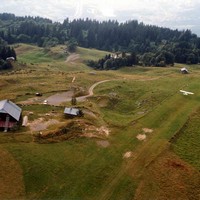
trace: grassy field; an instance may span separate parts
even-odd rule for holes
[[[76,54],[66,55],[64,46],[58,46],[47,50],[30,45],[18,44],[16,48],[18,60],[13,71],[8,71],[0,73],[0,99],[8,98],[17,103],[35,97],[35,92],[42,92],[44,99],[58,92],[67,91],[74,87],[86,92],[92,84],[104,80],[110,80],[95,87],[93,96],[82,102],[78,102],[77,106],[86,110],[90,114],[85,114],[83,118],[67,119],[62,114],[64,106],[70,106],[69,102],[64,103],[60,106],[53,106],[38,104],[23,106],[23,115],[29,114],[30,124],[41,118],[45,120],[56,120],[60,123],[49,126],[43,133],[54,132],[56,136],[41,140],[36,138],[38,131],[34,131],[25,126],[16,132],[0,133],[0,175],[1,179],[0,186],[0,199],[61,199],[134,200],[144,200],[148,199],[169,200],[179,199],[183,200],[192,199],[199,199],[200,194],[199,151],[199,111],[200,103],[199,83],[200,67],[196,65],[187,67],[191,73],[187,75],[180,74],[181,65],[163,68],[149,67],[131,67],[123,68],[117,71],[94,71],[85,65],[84,61],[88,59],[98,59],[108,53],[91,49],[78,48]],[[58,134],[57,130],[64,127],[70,129],[71,139]],[[180,93],[180,89],[192,91],[195,95],[185,96]],[[146,140],[139,140],[135,137],[145,134]],[[72,60],[67,62],[67,56],[74,56]],[[109,134],[105,134],[104,129],[109,130]],[[73,77],[77,78],[72,85]]]
[[[200,112],[198,108],[191,116],[190,116],[187,122],[177,134],[177,139],[176,137],[173,146],[174,151],[183,159],[195,167],[199,170],[200,170],[200,159],[199,161],[200,150],[199,146],[200,136],[199,132],[200,128],[199,119],[200,121]]]

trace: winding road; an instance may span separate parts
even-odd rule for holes
[[[104,81],[100,81],[94,84],[89,88],[88,93],[90,94],[83,96],[82,96],[75,98],[79,101],[85,101],[86,99],[87,98],[91,96],[93,96],[94,93],[93,92],[94,88],[98,85],[112,80],[102,80]]]

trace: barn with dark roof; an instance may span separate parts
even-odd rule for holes
[[[72,107],[68,108],[65,108],[64,110],[64,114],[69,117],[83,116],[83,114],[81,110],[76,108],[70,108]]]

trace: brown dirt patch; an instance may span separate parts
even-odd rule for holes
[[[68,63],[70,63],[68,62],[73,63],[80,58],[80,55],[75,53],[70,54],[67,58],[66,61]]]
[[[93,125],[89,124],[85,124],[84,127],[84,136],[86,137],[93,138],[91,137],[98,138],[102,138],[102,140],[105,136],[108,137],[110,133],[110,130],[106,127],[105,126],[97,127]]]
[[[65,92],[57,93],[47,98],[46,99],[49,105],[53,105],[58,106],[62,103],[64,102],[68,102],[71,101],[73,95],[73,91],[69,91]]]
[[[123,156],[123,158],[129,158],[133,156],[133,152],[130,151],[126,152]]]
[[[146,140],[146,134],[138,134],[136,137],[137,139],[141,141]]]
[[[141,129],[146,133],[152,133],[154,131],[152,129],[146,128]]]
[[[26,199],[24,198],[25,194],[25,189],[23,179],[23,172],[19,164],[13,157],[9,152],[4,149],[0,148],[0,199],[4,200],[5,199]]]
[[[48,126],[55,124],[58,124],[59,122],[58,120],[52,119],[51,119],[47,121],[44,120],[44,118],[39,118],[39,119],[32,121],[34,122],[29,123],[29,124],[31,131],[40,131],[44,130],[48,128]]]

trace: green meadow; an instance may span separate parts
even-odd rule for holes
[[[65,54],[65,46],[58,46],[47,50],[30,45],[18,44],[16,48],[18,59],[12,71],[0,72],[0,99],[9,99],[22,106],[24,116],[29,114],[29,123],[33,123],[41,118],[47,121],[54,120],[59,121],[41,131],[45,134],[56,132],[51,137],[41,140],[36,137],[39,131],[31,130],[30,126],[21,128],[14,132],[0,133],[0,175],[1,179],[0,188],[0,199],[47,199],[106,200],[185,199],[198,199],[200,192],[199,188],[200,178],[199,170],[200,166],[199,159],[200,147],[198,142],[200,130],[199,118],[200,96],[199,86],[200,66],[196,65],[187,66],[190,72],[187,76],[180,73],[180,69],[184,65],[177,64],[173,67],[127,67],[114,71],[96,71],[85,65],[85,61],[89,59],[97,60],[109,53],[92,49],[78,48],[76,53],[72,55]],[[54,94],[75,88],[81,93],[87,94],[88,89],[95,83],[104,80],[109,80],[96,86],[93,90],[94,94],[85,101],[77,101],[77,107],[87,110],[87,114],[80,118],[66,119],[63,114],[64,106],[71,106],[70,102],[65,102],[58,106],[44,105],[40,103],[26,105],[19,103],[35,97],[35,93],[40,92],[44,95],[40,98],[45,99]],[[61,128],[69,128],[71,138],[57,134]],[[178,91],[182,89],[190,91],[195,94],[185,96]],[[105,135],[105,131],[98,131],[102,126],[110,133]],[[139,135],[146,138],[139,139]],[[75,82],[71,82],[75,76]]]

